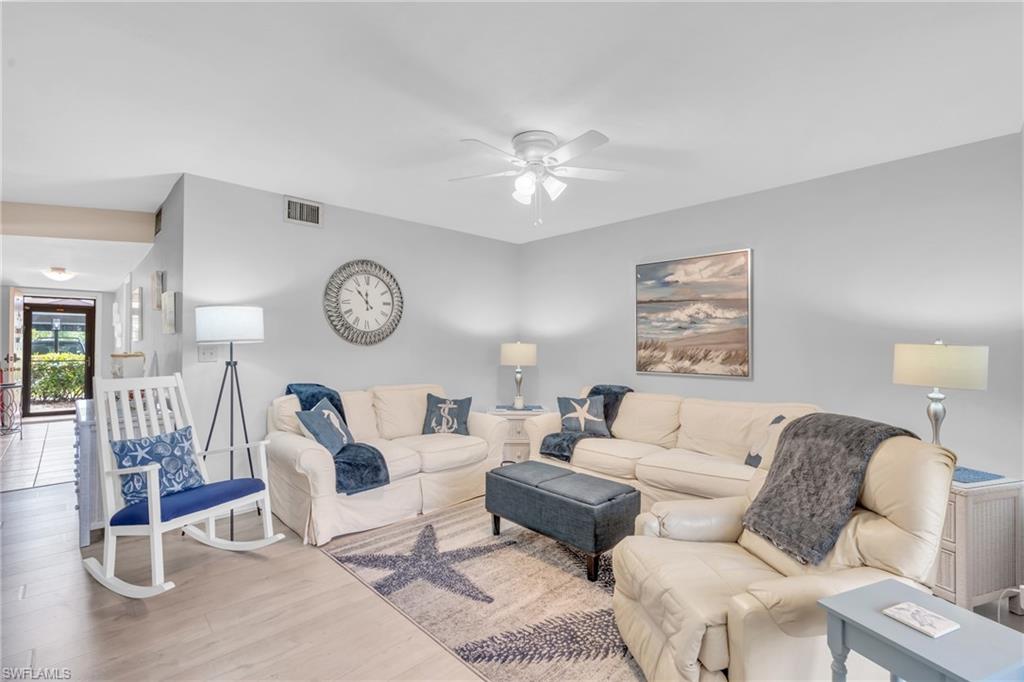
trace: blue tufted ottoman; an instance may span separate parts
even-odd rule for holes
[[[536,461],[528,461],[493,469],[486,474],[486,508],[493,516],[493,534],[500,535],[500,519],[506,519],[571,546],[587,554],[587,578],[593,582],[597,579],[598,561],[602,553],[613,548],[620,540],[633,533],[634,521],[640,510],[640,494],[633,487]]]

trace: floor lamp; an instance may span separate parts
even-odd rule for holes
[[[196,342],[203,345],[228,344],[230,358],[226,361],[210,429],[204,450],[209,450],[226,386],[228,391],[229,447],[235,445],[235,413],[236,397],[245,444],[249,440],[237,369],[237,362],[234,357],[234,345],[244,343],[258,343],[264,340],[263,309],[256,306],[199,306],[195,309],[196,317]],[[234,479],[234,451],[229,454],[230,478]],[[230,539],[234,540],[234,512],[230,511]],[[247,448],[250,475],[255,476],[254,472],[251,451]],[[257,514],[261,512],[257,504]]]

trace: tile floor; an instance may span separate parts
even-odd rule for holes
[[[17,434],[0,438],[0,491],[4,492],[74,481],[74,430],[73,421],[70,417],[66,420],[29,422],[23,424],[23,438],[18,438]]]

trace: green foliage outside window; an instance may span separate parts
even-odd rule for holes
[[[44,402],[64,402],[84,397],[85,377],[85,359],[83,355],[68,353],[47,353],[43,354],[34,354],[31,359],[32,366],[31,371],[31,397],[33,401]]]

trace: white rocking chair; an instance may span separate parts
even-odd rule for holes
[[[180,373],[173,376],[130,379],[95,379],[95,394],[102,497],[106,521],[102,564],[94,558],[86,558],[83,563],[90,575],[113,592],[132,598],[148,598],[172,589],[175,584],[164,579],[162,533],[179,528],[196,540],[219,549],[235,551],[249,551],[264,548],[284,538],[273,532],[265,442],[237,444],[232,447],[205,452],[205,456],[228,453],[247,448],[255,449],[257,456],[257,477],[210,483],[197,436],[193,428],[193,457],[207,485],[162,497],[152,492],[159,491],[159,463],[119,469],[110,446],[111,441],[169,433],[194,423]],[[132,536],[149,536],[152,579],[151,586],[131,584],[114,576],[117,537]],[[216,537],[216,517],[256,502],[262,507],[263,538],[249,541],[234,541]],[[126,506],[121,492],[120,476],[143,472],[147,481],[147,500]],[[191,524],[204,521],[205,531]]]

